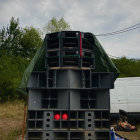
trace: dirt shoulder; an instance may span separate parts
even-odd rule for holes
[[[140,140],[140,130],[139,130],[135,132],[129,132],[117,131],[115,132],[121,136],[130,140]]]

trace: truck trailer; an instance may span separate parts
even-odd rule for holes
[[[110,94],[109,90],[114,88],[114,81],[118,75],[118,70],[109,58],[100,44],[94,35],[90,33],[86,33],[78,31],[63,31],[59,32],[48,34],[46,36],[43,44],[36,54],[28,67],[25,71],[23,78],[21,87],[23,88],[28,81],[27,87],[26,88],[28,92],[28,114],[27,121],[26,140],[111,140],[110,131]]]

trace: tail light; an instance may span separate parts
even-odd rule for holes
[[[64,113],[62,116],[63,121],[64,120],[67,120],[68,118],[68,114]]]
[[[55,114],[54,117],[55,120],[60,120],[60,114]]]

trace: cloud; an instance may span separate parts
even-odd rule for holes
[[[89,1],[81,0],[42,0],[38,1],[38,0],[10,0],[0,0],[0,27],[5,26],[9,23],[10,18],[13,16],[20,19],[21,26],[25,27],[26,26],[33,26],[37,28],[41,28],[42,29],[45,24],[53,17],[59,18],[63,16],[70,25],[73,30],[87,31],[96,34],[110,32],[122,29],[140,22],[140,17],[139,19],[140,11],[139,9],[140,5],[140,0],[126,0],[128,1],[120,0],[115,1],[109,0],[87,0]],[[110,54],[117,56],[122,56],[126,55],[128,57],[135,57],[140,58],[140,52],[139,48],[140,40],[139,42],[140,34],[139,28],[137,31],[133,31],[120,35],[104,37],[98,37],[105,50]]]

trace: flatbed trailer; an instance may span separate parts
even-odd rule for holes
[[[110,71],[97,71],[95,67],[95,54],[97,51],[95,47],[96,43],[92,34],[90,33],[85,33],[78,31],[64,31],[56,33],[47,34],[44,41],[45,47],[45,56],[43,61],[45,65],[44,70],[37,70],[33,69],[27,85],[28,93],[28,114],[27,123],[26,140],[111,140],[110,133],[110,95],[109,90],[114,87],[114,72]],[[104,50],[102,54],[105,59],[109,59],[108,57],[103,55]],[[101,62],[103,62],[103,58],[101,58]],[[98,60],[98,66],[100,63]]]

